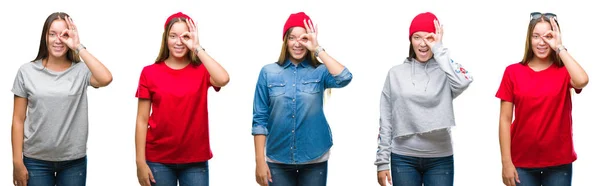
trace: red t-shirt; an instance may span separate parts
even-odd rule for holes
[[[502,100],[514,103],[514,120],[511,126],[511,155],[514,166],[524,168],[533,168],[546,167],[572,163],[578,158],[574,150],[572,136],[572,117],[571,113],[572,109],[571,94],[570,90],[574,87],[570,84],[571,79],[566,68],[552,65],[546,69],[537,72],[533,70],[527,65],[523,65],[519,63],[515,63],[506,68],[496,96]],[[576,93],[580,93],[582,89],[576,89]]]
[[[151,162],[168,163],[182,163],[203,162],[212,158],[209,139],[207,100],[208,89],[211,85],[210,80],[210,76],[204,65],[195,66],[191,64],[182,69],[176,70],[169,67],[163,62],[159,62],[145,67],[142,71],[139,82],[136,97],[142,99],[150,99],[152,107],[148,123],[148,129],[146,139],[146,159]],[[220,90],[220,87],[215,87],[216,92]]]

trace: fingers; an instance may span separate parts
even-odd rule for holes
[[[189,31],[190,32],[195,33],[196,31],[196,25],[190,20],[192,19],[186,19],[186,23],[188,27]]]
[[[68,38],[69,34],[69,29],[66,29],[64,30],[60,33],[58,39],[62,42],[64,43],[68,40],[64,37],[67,36]]]
[[[521,183],[518,175],[518,172],[515,170],[514,174],[516,182],[519,183]]]
[[[391,175],[390,177],[389,172],[386,173],[387,180],[390,185],[394,185],[392,183]]]
[[[551,25],[554,31],[559,32],[558,26],[557,24],[557,20],[555,16],[550,22],[551,22]]]
[[[318,34],[318,25],[315,24],[314,26],[316,27],[314,27],[315,33],[317,36]],[[311,20],[311,22],[312,22],[312,21]]]
[[[267,169],[267,177],[269,182],[273,182],[272,179],[272,177],[269,169]]]

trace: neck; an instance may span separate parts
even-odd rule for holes
[[[179,58],[171,57],[171,56],[165,60],[166,65],[173,69],[181,69],[187,66],[190,62],[191,61],[185,58],[186,57]]]
[[[298,60],[290,57],[289,59],[292,64],[297,65],[301,63],[302,61],[303,60]]]
[[[190,60],[189,60],[184,57],[179,58],[173,57],[172,58],[171,56],[164,61],[167,63],[177,65],[186,65],[190,63]]]
[[[530,60],[529,64],[532,65],[538,66],[551,65],[552,63],[552,62],[549,57],[545,58],[542,59],[542,58],[535,57],[531,60]]]
[[[58,57],[54,57],[56,56],[49,55],[48,58],[45,59],[47,65],[48,64],[52,64],[54,66],[70,66],[71,62],[65,57],[67,56]]]

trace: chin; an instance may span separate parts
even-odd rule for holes
[[[544,59],[545,59],[549,57],[549,53],[543,54],[536,53],[534,54],[537,58]]]

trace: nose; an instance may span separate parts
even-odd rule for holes
[[[540,39],[540,41],[539,45],[545,45],[545,43],[543,39]]]
[[[424,39],[420,41],[419,46],[426,46],[425,40]]]

